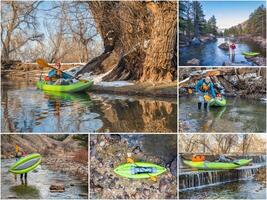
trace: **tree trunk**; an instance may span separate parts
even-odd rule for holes
[[[111,71],[104,79],[107,80],[139,80],[143,82],[148,81],[172,81],[176,79],[176,53],[177,39],[176,35],[177,25],[177,15],[176,10],[177,6],[177,2],[142,2],[138,1],[130,2],[119,1],[115,2],[97,2],[88,2],[88,4],[96,23],[97,29],[101,36],[104,44],[104,50],[103,54],[87,63],[85,66],[78,74],[82,74],[88,72],[92,72],[95,74],[105,73]]]

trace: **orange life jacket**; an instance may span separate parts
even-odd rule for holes
[[[200,162],[205,161],[205,156],[203,155],[195,155],[193,156],[192,157],[192,162]]]

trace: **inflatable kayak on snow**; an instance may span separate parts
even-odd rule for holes
[[[32,170],[34,170],[41,162],[41,155],[36,153],[35,154],[31,154],[18,160],[16,163],[9,168],[9,172],[16,174],[20,174],[27,173]]]
[[[226,100],[223,96],[222,98],[218,99],[220,98],[213,98],[208,102],[210,107],[221,107],[226,106]]]
[[[69,93],[75,92],[79,92],[84,91],[88,89],[93,85],[93,81],[89,81],[85,82],[83,81],[79,81],[76,83],[75,83],[68,85],[55,85],[49,84],[45,81],[38,81],[36,85],[37,85],[37,88],[48,91],[65,92],[71,92]]]
[[[208,161],[194,162],[186,160],[183,161],[185,165],[189,166],[189,167],[206,170],[208,169],[213,170],[227,170],[239,168],[239,167],[247,165],[253,160],[251,159],[241,159],[231,162],[210,162]]]
[[[115,173],[123,177],[135,179],[139,179],[155,177],[165,172],[166,170],[166,168],[160,166],[152,163],[144,162],[136,162],[132,163],[127,163],[120,165],[116,168],[114,170]]]
[[[260,55],[260,53],[256,52],[243,52],[242,54],[246,56],[251,56],[249,57]]]

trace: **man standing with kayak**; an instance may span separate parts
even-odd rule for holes
[[[204,108],[206,111],[208,103],[208,101],[212,98],[210,97],[215,98],[216,96],[213,83],[212,82],[210,77],[208,76],[204,78],[198,81],[198,82],[195,89],[196,89],[198,96],[198,109],[201,109],[202,103],[204,103]]]
[[[231,62],[234,62],[235,60],[235,52],[236,46],[234,42],[232,42],[229,46],[229,53],[231,60]]]

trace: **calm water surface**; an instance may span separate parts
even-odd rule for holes
[[[193,97],[179,97],[179,112],[180,120],[185,124],[184,132],[234,132],[245,133],[266,132],[266,102],[262,101],[242,99],[243,98],[227,98],[227,104],[225,107],[211,108],[207,111],[203,111],[203,104],[202,106],[202,110],[198,110],[197,105],[197,99]]]
[[[132,97],[127,96],[103,95],[91,93],[71,94],[65,93],[45,92],[41,90],[37,90],[35,86],[27,83],[6,81],[2,80],[1,107],[1,112],[2,132],[109,132],[176,132],[177,126],[177,104],[176,99],[167,99]]]
[[[223,62],[230,62],[229,52],[218,48],[219,45],[225,42],[225,38],[218,38],[217,41],[208,43],[198,46],[192,46],[180,48],[179,55],[179,65],[184,66],[188,65],[187,61],[192,59],[195,58],[199,60],[201,66],[222,66]],[[242,63],[247,66],[252,65],[254,65],[250,62],[248,62],[242,53],[245,52],[260,52],[263,57],[265,57],[266,53],[265,51],[259,48],[259,46],[254,43],[249,42],[245,41],[239,41],[236,45],[238,46],[237,47],[235,51],[235,61],[233,62]]]

